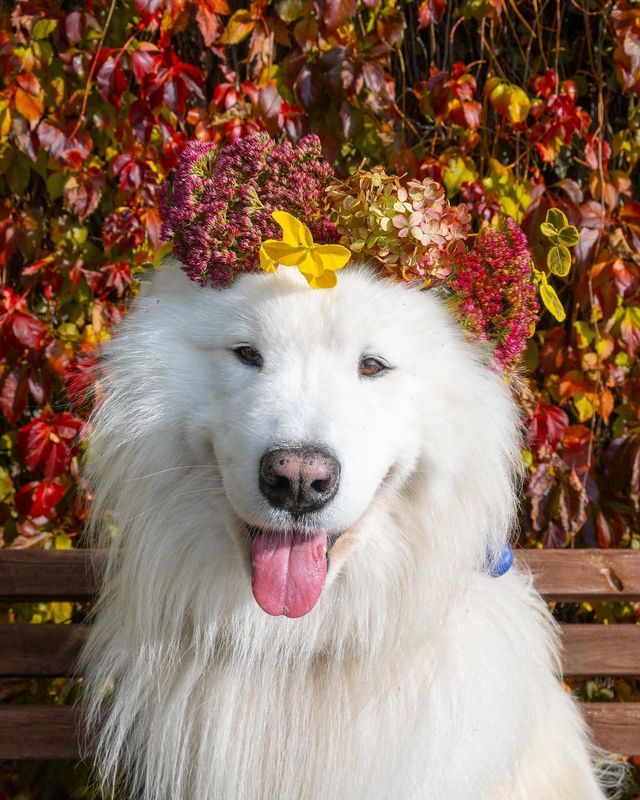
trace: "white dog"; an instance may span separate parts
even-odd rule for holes
[[[346,268],[332,290],[312,290],[295,270],[241,275],[229,289],[199,288],[173,264],[158,273],[105,353],[103,402],[97,412],[88,462],[100,545],[111,544],[112,557],[84,661],[89,717],[105,792],[124,780],[125,796],[154,800],[590,800],[602,798],[580,712],[558,681],[558,644],[555,628],[529,577],[512,570],[500,578],[489,575],[486,561],[501,552],[513,527],[520,468],[519,418],[504,380],[487,366],[487,351],[468,342],[439,296],[380,279],[364,267]]]

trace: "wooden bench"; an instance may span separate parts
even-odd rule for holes
[[[561,602],[601,601],[627,601],[640,599],[640,554],[633,551],[597,550],[518,551],[517,561],[527,564],[533,573],[538,590],[550,600]],[[87,551],[42,551],[0,550],[0,603],[39,601],[84,601],[90,599],[95,590]],[[88,628],[81,624],[1,624],[0,629],[0,679],[14,677],[61,677],[69,673],[85,639]],[[0,759],[78,759],[77,711],[69,707],[52,705],[4,704],[0,706]],[[640,676],[640,625],[567,624],[562,626],[564,673],[569,677]],[[640,755],[640,703],[631,702],[583,703],[582,709],[598,743],[607,750],[626,755]]]

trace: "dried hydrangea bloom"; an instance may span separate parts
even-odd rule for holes
[[[424,281],[442,280],[449,275],[451,259],[465,250],[464,242],[469,232],[471,219],[466,205],[450,206],[441,185],[430,179],[409,181],[404,185],[397,176],[388,176],[381,167],[375,167],[370,171],[359,169],[347,180],[330,182],[327,191],[331,214],[344,243],[354,251],[375,258],[391,276],[400,279],[418,278]]]
[[[494,341],[494,362],[497,368],[508,370],[516,365],[536,324],[539,310],[535,286],[532,280],[531,259],[525,235],[512,219],[507,218],[501,229],[487,228],[477,236],[473,249],[462,258],[453,262],[449,286],[456,293],[459,313],[466,328],[473,338]]]
[[[172,183],[166,182],[161,193],[162,238],[173,242],[174,252],[191,279],[203,285],[209,283],[217,287],[227,287],[237,273],[254,271],[260,269],[258,256],[262,240],[279,237],[280,231],[271,214],[276,210],[291,212],[308,226],[317,242],[336,243],[339,238],[335,227],[324,215],[326,185],[333,173],[331,167],[322,157],[319,138],[309,135],[293,146],[287,142],[278,144],[266,134],[254,134],[222,147],[206,142],[191,142],[184,149]]]

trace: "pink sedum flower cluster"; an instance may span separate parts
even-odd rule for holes
[[[277,210],[291,212],[309,227],[316,242],[335,243],[339,238],[335,227],[323,214],[326,184],[333,174],[331,167],[322,157],[319,138],[307,135],[295,147],[287,142],[278,144],[265,133],[242,138],[222,148],[210,142],[190,142],[183,151],[172,185],[165,183],[161,193],[162,238],[173,242],[174,252],[190,278],[204,286],[208,284],[221,288],[230,285],[236,273],[258,271],[260,267],[258,254],[263,239],[280,239],[281,232],[271,213]]]
[[[463,257],[453,264],[449,286],[457,294],[458,312],[474,338],[494,341],[494,362],[496,367],[507,370],[514,369],[538,318],[539,306],[531,271],[531,260],[525,235],[512,219],[507,218],[501,229],[487,228],[478,235],[473,248]]]

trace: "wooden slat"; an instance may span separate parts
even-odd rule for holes
[[[82,646],[86,640],[88,630],[87,626],[76,624],[1,624],[0,629],[0,676],[6,677],[15,676],[29,676],[58,677],[68,675],[73,668]]]
[[[90,561],[90,551],[80,549],[59,551],[2,549],[0,553],[0,602],[38,600],[86,600],[93,594],[95,587]]]
[[[4,705],[0,708],[0,760],[7,759],[59,760],[68,759],[78,760],[79,756],[77,733],[79,726],[79,713],[75,708],[60,706]]]
[[[35,760],[62,759],[79,759],[78,733],[78,711],[69,707],[47,706],[0,706],[0,759]],[[580,705],[597,744],[607,750],[624,755],[640,755],[640,703],[591,703]]]
[[[82,625],[0,625],[0,676],[64,676],[73,669],[76,659],[88,633],[87,627]],[[640,674],[640,626],[625,624],[611,626],[591,625],[561,625],[563,648],[563,671],[565,676],[578,677],[605,676],[634,676]]]
[[[0,676],[62,676],[70,673],[89,631],[85,625],[49,625],[5,624],[0,626]],[[640,626],[630,624],[606,625],[595,624],[591,625],[561,625],[563,649],[563,672],[566,677],[618,676],[640,676]]]
[[[581,601],[590,599],[595,600],[621,601],[640,598],[640,552],[629,550],[518,550],[516,556],[519,564],[525,565],[533,572],[535,585],[539,592],[551,599],[561,602]]]
[[[562,657],[564,675],[574,677],[609,676],[640,676],[640,625],[628,624],[605,625],[599,624],[569,624],[561,626],[563,651]]]
[[[518,550],[515,557],[518,563],[531,569],[535,579],[535,585],[542,594],[552,599],[563,602],[586,600],[619,600],[640,599],[640,552],[628,550]],[[36,550],[5,550],[0,550],[0,601],[39,599],[64,600],[82,600],[90,598],[96,589],[90,563],[92,552],[85,550],[52,551]],[[101,554],[94,554],[94,559],[99,563]]]
[[[581,708],[597,744],[606,750],[623,755],[640,755],[640,703],[582,703]]]

